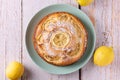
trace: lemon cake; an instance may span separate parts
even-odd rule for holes
[[[33,41],[34,47],[37,52],[41,58],[45,60],[46,62],[59,66],[66,66],[74,63],[79,60],[84,53],[86,48],[87,42],[87,32],[84,26],[78,18],[69,13],[65,12],[55,12],[50,14],[49,14],[43,18],[35,28],[33,36]]]

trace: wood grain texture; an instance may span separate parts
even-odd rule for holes
[[[4,0],[0,0],[0,80],[7,80],[7,79],[5,75],[5,69],[9,62],[13,61],[17,61],[21,62],[21,3],[20,5],[21,1],[19,0],[10,0],[12,1]]]
[[[93,64],[93,59],[91,59],[87,65],[83,68],[82,69],[81,79],[84,80],[119,80],[120,78],[119,76],[120,72],[119,67],[120,69],[120,64],[119,66],[120,60],[120,54],[119,56],[120,52],[119,48],[120,46],[120,27],[119,29],[120,23],[120,16],[119,11],[120,13],[119,5],[120,1],[118,0],[95,0],[95,2],[90,6],[82,8],[83,11],[88,15],[89,15],[89,16],[93,23],[95,27],[96,33],[97,38],[96,47],[97,48],[102,45],[113,46],[115,54],[115,59],[111,65],[104,67],[99,67]]]
[[[79,71],[77,71],[73,73],[65,75],[56,75],[50,74],[42,70],[35,64],[34,63],[30,58],[26,50],[25,46],[25,42],[23,41],[23,46],[22,44],[23,48],[22,47],[23,51],[22,61],[25,66],[26,70],[25,68],[25,73],[23,77],[22,76],[22,80],[38,80],[42,79],[47,80],[71,80],[76,79],[74,80],[79,80]],[[23,11],[22,9],[23,18],[22,21],[23,19],[22,23],[23,21],[23,37],[24,35],[25,37],[25,33],[27,26],[27,25],[32,17],[40,10],[45,7],[52,4],[62,3],[66,4],[70,4],[77,7],[77,3],[73,0],[62,0],[64,1],[58,0],[35,0],[37,1],[33,0],[23,0],[22,4],[23,8],[22,7]],[[24,41],[24,37],[23,38]]]
[[[5,27],[3,23],[4,18],[3,17],[3,9],[2,0],[0,0],[0,49],[1,47],[0,52],[0,76],[1,74],[0,78],[1,80],[5,80],[5,36],[4,38],[5,35],[4,30],[5,32]]]

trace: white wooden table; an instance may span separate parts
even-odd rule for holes
[[[94,65],[92,59],[80,70],[70,74],[64,75],[56,75],[50,74],[42,70],[36,65],[33,62],[30,58],[26,50],[25,45],[25,33],[27,26],[28,23],[33,16],[34,15],[41,9],[49,5],[58,3],[62,3],[69,4],[78,8],[78,5],[75,0],[0,0],[0,80],[8,80],[5,75],[5,69],[9,62],[16,60],[24,64],[25,68],[25,72],[21,80],[120,80],[120,0],[95,0],[95,2],[89,6],[85,7],[82,7],[82,11],[83,11],[89,16],[93,23],[95,27],[97,37],[96,48],[102,45],[103,45],[114,46],[115,56],[114,62],[110,65],[105,67],[98,67]]]

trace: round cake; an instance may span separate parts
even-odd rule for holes
[[[34,47],[37,52],[41,58],[45,60],[46,62],[59,66],[66,66],[74,63],[79,60],[84,53],[86,48],[87,42],[87,34],[86,30],[84,26],[78,18],[69,13],[65,12],[54,12],[44,17],[39,23],[36,27],[34,31],[33,40]]]

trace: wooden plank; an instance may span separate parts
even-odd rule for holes
[[[0,0],[0,33],[1,31],[0,38],[0,43],[1,41],[0,45],[1,49],[0,50],[0,66],[1,64],[0,69],[0,79],[2,80],[6,80],[5,73],[5,69],[9,62],[14,61],[14,60],[17,61],[21,61],[21,3],[20,5],[21,1],[19,0],[10,0],[12,1],[4,0]]]
[[[57,3],[60,4],[68,4],[77,8],[78,8],[78,5],[76,1],[74,0],[57,0]]]
[[[120,7],[119,9],[120,4],[119,6],[120,0],[114,0],[116,1],[113,0],[112,5],[113,5],[112,8],[112,25],[111,29],[112,29],[113,34],[112,38],[113,36],[113,45],[115,53],[115,59],[113,65],[110,70],[111,74],[111,78],[110,76],[111,80],[119,80],[120,78],[119,74],[120,76],[120,69],[119,71],[120,65],[120,48],[119,50],[120,46]]]
[[[1,80],[5,80],[5,36],[4,38],[5,34],[4,36],[5,27],[3,23],[4,22],[3,19],[4,21],[3,14],[4,16],[3,11],[3,9],[2,0],[0,0],[0,76],[1,74],[0,78]]]
[[[114,62],[110,65],[105,67],[99,67],[93,64],[93,59],[91,59],[87,65],[83,68],[82,69],[81,79],[84,80],[119,80],[120,76],[119,78],[120,70],[119,71],[120,64],[119,66],[120,60],[120,55],[119,57],[120,49],[119,51],[120,43],[120,27],[119,29],[120,22],[119,24],[120,20],[120,13],[119,15],[120,10],[118,6],[119,6],[120,1],[118,0],[95,0],[95,2],[91,5],[87,7],[83,7],[82,9],[88,16],[89,14],[89,16],[93,23],[95,27],[97,37],[96,48],[102,45],[113,46],[114,48],[115,54],[115,58]]]
[[[23,80],[33,80],[37,78],[39,80],[39,79],[50,80],[71,80],[76,79],[74,80],[79,80],[79,72],[77,71],[73,73],[66,75],[56,75],[50,74],[42,70],[36,65],[33,63],[28,55],[27,51],[26,51],[24,39],[25,33],[27,26],[28,23],[35,13],[39,11],[41,9],[49,5],[59,3],[66,3],[70,4],[74,6],[78,6],[77,5],[73,0],[63,0],[65,1],[57,0],[35,0],[37,1],[33,0],[23,0],[23,5],[22,3],[23,7],[23,22],[22,20],[23,24],[23,54],[22,61],[26,68],[25,74],[24,75],[22,79]]]

